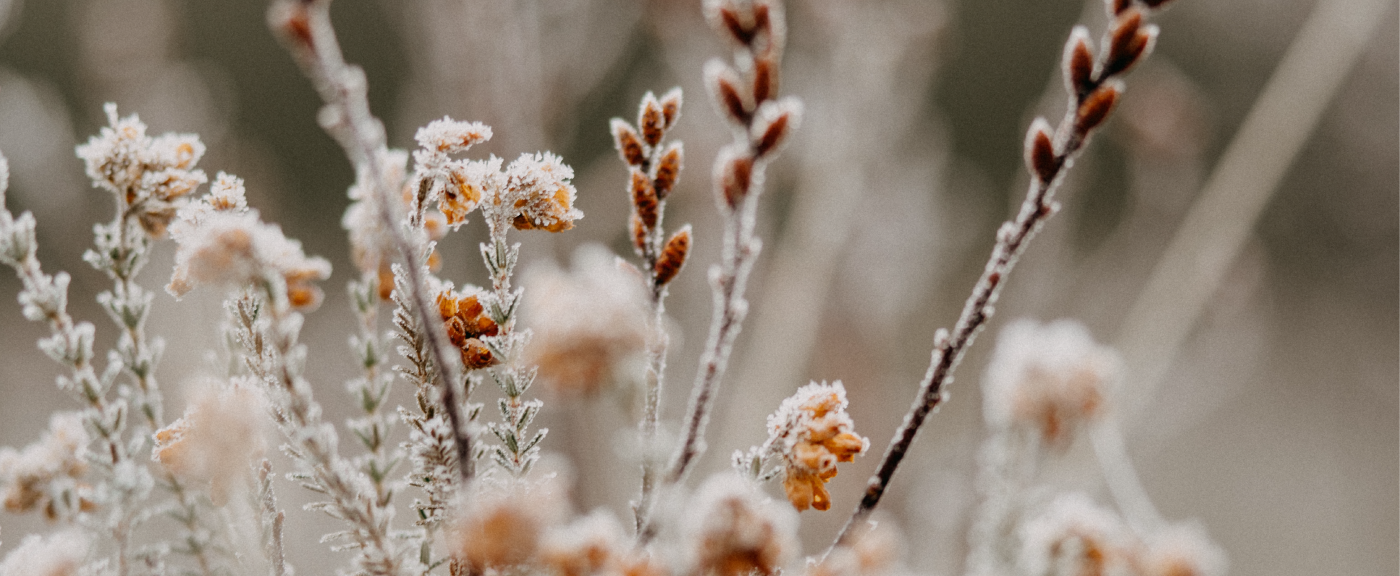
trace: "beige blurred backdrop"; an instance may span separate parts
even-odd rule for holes
[[[1397,14],[1394,0],[1381,0],[1378,15],[1350,28],[1325,28],[1308,53],[1341,56],[1336,90],[1323,90],[1317,118],[1287,107],[1271,127],[1302,133],[1297,155],[1267,137],[1258,157],[1283,163],[1272,186],[1268,170],[1240,160],[1269,196],[1257,220],[1234,223],[1242,238],[1206,249],[1225,253],[1225,269],[1198,308],[1154,295],[1137,305],[1181,326],[1131,324],[1140,294],[1290,48],[1321,8],[1362,12],[1370,0],[1179,0],[1156,20],[1162,30],[1155,54],[1129,77],[1125,103],[1079,159],[1061,192],[1062,209],[1033,244],[1004,292],[997,315],[961,367],[950,401],[922,432],[883,505],[906,534],[906,563],[920,573],[959,574],[975,492],[975,454],[984,434],[978,384],[999,327],[1015,317],[1079,319],[1105,343],[1135,345],[1128,374],[1118,404],[1127,448],[1148,493],[1169,520],[1198,520],[1227,552],[1235,575],[1396,574],[1400,502],[1397,188],[1400,184]],[[794,0],[782,91],[805,100],[807,121],[769,173],[758,229],[765,245],[749,293],[753,308],[723,386],[701,472],[721,470],[733,450],[763,441],[763,417],[807,379],[845,381],[858,430],[871,438],[872,451],[834,479],[832,512],[804,512],[802,534],[809,553],[828,542],[855,501],[924,373],[935,328],[952,324],[990,249],[996,225],[1014,211],[1025,189],[1020,142],[1034,114],[1058,118],[1064,106],[1057,78],[1060,48],[1075,21],[1103,29],[1098,0]],[[342,286],[353,274],[340,221],[353,171],[316,122],[317,97],[264,26],[265,2],[213,0],[0,0],[0,148],[11,162],[10,208],[36,214],[45,270],[72,272],[71,310],[98,325],[99,350],[114,343],[113,331],[92,299],[106,280],[80,261],[94,222],[108,218],[109,200],[87,184],[72,147],[100,128],[103,101],[141,115],[154,131],[199,132],[210,149],[201,167],[246,178],[250,204],[335,265],[325,304],[306,321],[310,374],[333,422],[352,415],[342,382],[356,372],[344,338],[354,327]],[[444,115],[489,123],[496,138],[472,154],[555,151],[576,169],[582,222],[565,234],[519,233],[524,260],[567,260],[576,245],[597,241],[628,257],[625,170],[611,149],[608,118],[633,118],[642,93],[682,86],[688,99],[676,136],[686,144],[687,164],[667,222],[695,224],[696,246],[667,303],[675,322],[664,416],[679,420],[710,317],[704,269],[718,257],[718,224],[709,190],[710,162],[730,134],[709,106],[700,82],[702,63],[725,52],[699,17],[699,2],[611,0],[337,0],[332,10],[347,57],[367,69],[373,110],[386,121],[392,145],[409,148],[415,128]],[[572,461],[575,502],[582,511],[604,505],[622,514],[637,488],[627,401],[618,394],[587,401],[546,400],[547,450]],[[52,383],[57,370],[33,345],[45,328],[24,320],[14,299],[19,283],[6,273],[0,286],[0,445],[21,446],[36,439],[52,410],[72,407]],[[178,304],[160,291],[149,329],[169,341],[161,372],[169,417],[181,411],[183,387],[208,369],[220,315],[217,294],[197,294]],[[486,281],[474,245],[485,236],[476,217],[443,243],[444,276],[459,283]],[[295,511],[288,523],[292,561],[306,574],[332,554],[316,541],[336,523]],[[1073,446],[1048,472],[1053,481],[1109,500],[1086,446]],[[3,554],[43,521],[2,515]],[[170,270],[171,246],[162,244],[142,283],[158,290]],[[1286,96],[1324,80],[1306,75],[1275,91]],[[308,496],[285,482],[280,495],[290,509]]]

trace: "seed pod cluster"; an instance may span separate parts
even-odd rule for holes
[[[651,91],[643,97],[635,126],[619,118],[613,119],[611,125],[615,146],[621,159],[628,165],[630,177],[628,191],[632,211],[629,227],[630,236],[635,250],[650,270],[648,281],[654,294],[672,280],[683,265],[688,252],[690,231],[689,226],[667,239],[662,226],[666,199],[678,183],[683,164],[684,149],[681,142],[664,143],[665,137],[679,119],[683,100],[681,90],[676,87],[658,99]]]

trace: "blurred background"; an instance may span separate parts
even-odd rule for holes
[[[999,328],[1012,318],[1077,318],[1103,342],[1123,347],[1130,367],[1116,402],[1128,451],[1148,493],[1169,520],[1198,520],[1229,554],[1232,574],[1396,574],[1400,537],[1400,377],[1397,228],[1400,175],[1397,14],[1394,0],[1179,0],[1155,19],[1163,29],[1154,54],[1128,77],[1127,100],[1081,156],[1060,193],[1063,209],[1035,240],[1002,296],[997,316],[963,363],[949,403],[925,427],[882,506],[907,534],[905,563],[922,573],[959,574],[975,495],[975,456],[984,435],[978,384]],[[763,417],[808,379],[845,381],[858,429],[873,448],[832,482],[833,511],[804,513],[802,534],[809,553],[826,544],[844,520],[915,392],[937,327],[952,325],[988,253],[997,224],[1014,213],[1025,191],[1020,145],[1031,118],[1063,114],[1058,64],[1064,39],[1076,21],[1101,34],[1104,16],[1098,0],[800,0],[791,3],[783,92],[805,100],[807,121],[770,171],[758,228],[765,245],[749,292],[753,308],[725,380],[700,474],[725,468],[730,451],[763,441]],[[342,286],[354,274],[340,222],[353,174],[339,148],[314,123],[320,100],[264,25],[264,2],[197,0],[0,0],[0,147],[11,162],[10,209],[36,214],[45,269],[73,274],[70,311],[97,324],[100,350],[114,342],[113,331],[92,299],[108,282],[80,260],[94,222],[110,218],[107,196],[90,188],[72,147],[100,129],[102,102],[114,101],[159,131],[198,132],[210,149],[200,167],[246,178],[250,204],[335,265],[325,304],[305,324],[316,393],[334,422],[352,414],[341,383],[356,372],[343,338],[354,329]],[[710,162],[729,136],[700,86],[702,63],[726,52],[700,19],[698,1],[568,0],[458,1],[337,0],[332,10],[347,59],[366,68],[372,107],[387,125],[392,146],[411,147],[415,128],[444,115],[493,125],[495,138],[472,156],[553,150],[575,168],[582,222],[566,234],[520,233],[524,261],[567,260],[577,245],[597,241],[628,257],[626,169],[612,150],[608,119],[633,118],[642,93],[682,86],[688,99],[675,137],[685,142],[688,164],[668,209],[668,227],[693,222],[697,244],[667,303],[675,322],[664,416],[674,423],[681,415],[711,312],[703,270],[718,257],[718,223],[709,189]],[[1269,89],[1276,95],[1311,94],[1264,124],[1302,138],[1296,155],[1282,138],[1255,138],[1254,154],[1226,155],[1268,195],[1260,216],[1215,222],[1244,232],[1240,239],[1207,244],[1227,265],[1219,279],[1204,283],[1202,307],[1141,293],[1213,174],[1227,171],[1222,156]],[[545,449],[572,461],[576,506],[624,511],[638,477],[625,455],[634,428],[621,395],[547,403]],[[19,283],[7,273],[0,285],[0,445],[22,446],[37,438],[51,410],[72,408],[52,382],[57,369],[33,344],[47,329],[24,320],[14,299]],[[160,291],[149,329],[170,342],[162,368],[168,418],[180,413],[183,386],[207,369],[220,315],[217,294],[195,294],[178,305]],[[476,246],[485,231],[476,218],[442,243],[445,279],[484,283]],[[1088,448],[1076,444],[1049,469],[1053,478],[1109,502]],[[292,513],[292,561],[303,567],[330,553],[315,540],[338,525],[317,515]],[[1290,47],[1299,62],[1315,55],[1336,81],[1304,71],[1269,85]],[[6,514],[0,555],[43,522]],[[173,247],[162,243],[143,281],[157,291],[166,282]],[[288,482],[279,495],[290,509],[307,495]],[[1135,318],[1174,318],[1178,327],[1132,323]]]

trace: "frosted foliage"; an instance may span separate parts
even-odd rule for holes
[[[49,430],[37,441],[18,451],[8,447],[0,448],[0,487],[3,491],[4,510],[15,513],[41,508],[51,518],[66,515],[69,496],[76,488],[75,481],[88,469],[83,455],[90,438],[83,425],[83,417],[77,413],[56,413],[50,417]]]
[[[711,477],[700,487],[689,506],[687,542],[692,542],[695,567],[700,573],[712,573],[721,576],[747,576],[755,573],[769,576],[779,573],[797,553],[796,516],[792,510],[759,495],[754,487],[736,474],[727,473]]]
[[[1084,326],[1071,320],[1060,320],[1043,326],[1027,319],[1008,323],[1001,333],[983,383],[985,417],[989,425],[1001,429],[1019,427],[1035,431],[1048,441],[1061,441],[1076,427],[1100,416],[1105,408],[1105,400],[1120,369],[1118,357],[1111,349],[1098,345]]]
[[[224,390],[209,388],[199,393],[181,418],[155,433],[156,444],[151,457],[174,475],[209,486],[211,498],[217,503],[225,502],[230,488],[242,486],[250,477],[255,459],[263,454],[265,447],[263,435],[264,404],[253,379],[240,379]]]
[[[78,574],[90,545],[89,539],[76,529],[68,529],[43,537],[36,535],[26,536],[17,548],[11,551],[0,564],[0,576],[73,576]]]
[[[598,393],[608,384],[640,376],[647,333],[648,310],[646,296],[637,277],[619,268],[617,258],[601,245],[583,245],[574,253],[572,271],[563,271],[552,265],[534,266],[525,271],[522,282],[530,296],[522,311],[524,324],[533,330],[534,337],[527,351],[530,362],[539,365],[539,379],[554,392],[566,395],[589,395]]]
[[[1059,496],[1038,516],[1022,525],[1021,530],[1022,547],[1019,559],[1021,573],[1036,576],[1049,574],[1077,576],[1083,574],[1128,575],[1130,556],[1136,543],[1127,528],[1114,512],[1097,505],[1083,494],[1073,493]]]

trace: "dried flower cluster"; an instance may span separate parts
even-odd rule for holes
[[[1003,226],[984,274],[953,332],[939,331],[928,375],[862,498],[831,550],[802,564],[796,536],[798,512],[830,509],[836,466],[868,451],[869,441],[856,431],[842,382],[803,385],[767,418],[767,441],[733,458],[738,473],[718,474],[691,491],[685,481],[704,449],[706,421],[748,308],[743,292],[761,246],[754,229],[765,168],[797,129],[803,105],[777,94],[787,26],[780,0],[706,0],[704,17],[735,55],[705,66],[708,94],[735,137],[714,159],[713,192],[723,223],[720,260],[708,273],[716,310],[685,415],[673,439],[663,427],[660,403],[668,350],[665,297],[692,254],[692,228],[664,229],[666,202],[678,188],[684,149],[673,137],[683,104],[680,89],[643,96],[635,124],[613,119],[611,134],[625,166],[630,219],[624,228],[641,266],[626,263],[593,244],[579,250],[570,271],[539,264],[514,285],[521,245],[507,240],[512,230],[570,231],[580,220],[572,168],[551,152],[523,153],[513,162],[464,156],[494,134],[487,125],[443,117],[418,130],[413,153],[388,148],[382,124],[369,111],[364,73],[344,61],[330,24],[329,0],[279,0],[269,18],[327,103],[319,118],[357,168],[343,221],[357,274],[347,287],[357,328],[348,340],[358,365],[346,384],[358,411],[344,426],[358,442],[349,456],[316,397],[320,375],[300,339],[304,313],[318,308],[330,267],[249,207],[243,180],[221,172],[203,196],[199,138],[187,135],[146,136],[146,125],[107,106],[109,125],[77,151],[95,185],[115,198],[114,220],[99,227],[87,260],[114,283],[97,298],[120,331],[103,367],[94,346],[96,328],[67,311],[69,275],[44,273],[38,261],[34,217],[0,210],[0,261],[17,270],[25,316],[50,328],[39,347],[65,369],[57,383],[80,407],[53,417],[48,434],[22,450],[0,449],[0,489],[8,513],[40,512],[60,526],[48,537],[28,536],[0,564],[0,575],[292,574],[283,546],[284,521],[262,435],[267,418],[294,465],[290,477],[319,496],[307,509],[323,511],[344,526],[322,539],[350,553],[348,573],[373,575],[736,576],[877,576],[895,571],[898,532],[866,522],[925,418],[943,401],[958,360],[990,317],[1001,286],[1029,240],[1055,210],[1052,192],[1076,153],[1121,98],[1120,76],[1150,52],[1157,30],[1142,19],[1162,1],[1110,0],[1111,27],[1096,53],[1082,27],[1072,33],[1063,64],[1071,108],[1057,130],[1040,119],[1030,128],[1025,155],[1033,184],[1018,219]],[[1075,323],[1013,323],[1005,329],[984,382],[989,436],[984,450],[969,564],[971,574],[1220,576],[1224,557],[1193,524],[1168,524],[1121,482],[1109,484],[1124,516],[1077,496],[1041,499],[1036,467],[1109,424],[1116,358]],[[641,487],[629,531],[609,509],[574,515],[563,476],[540,465],[547,430],[531,427],[546,404],[528,392],[538,380],[560,401],[641,387],[643,406],[637,422]],[[154,299],[136,277],[166,232],[176,245],[168,292],[178,298],[200,287],[224,290],[225,370],[193,397],[179,419],[165,421],[155,371],[164,345],[143,328]],[[480,287],[439,277],[439,244],[478,210],[489,234],[479,247],[487,278]],[[413,386],[415,407],[393,407],[390,391],[401,378]],[[764,482],[780,477],[785,503],[764,493]],[[0,201],[9,167],[0,160]],[[396,514],[409,499],[410,523]],[[500,395],[480,398],[487,381]],[[1120,465],[1101,455],[1106,473]]]

